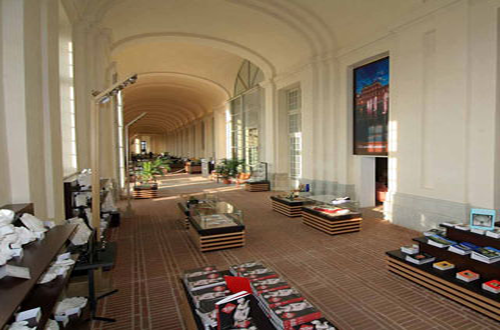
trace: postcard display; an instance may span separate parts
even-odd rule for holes
[[[410,247],[403,247],[399,250],[386,252],[386,259],[388,270],[494,319],[500,322],[500,228],[493,231],[476,231],[467,225],[445,223],[440,225],[442,232],[435,229],[424,233],[425,236],[412,239],[418,244]]]
[[[184,272],[182,280],[193,315],[199,329],[212,330],[216,329],[225,330],[241,329],[254,330],[294,329],[305,330],[336,330],[335,326],[323,317],[320,311],[307,300],[298,290],[294,288],[277,273],[267,266],[260,262],[247,262],[242,264],[230,266],[229,271],[218,271],[215,266],[208,266]],[[231,290],[236,293],[232,295]]]
[[[188,218],[190,226],[190,236],[201,252],[205,252],[223,249],[240,247],[244,246],[245,240],[245,225],[244,227],[242,212],[229,203],[222,201],[207,201],[203,203],[189,204],[189,214]]]
[[[0,263],[0,329],[45,329],[48,324],[57,329],[83,329],[89,328],[91,322],[85,322],[85,316],[81,314],[86,302],[75,312],[61,320],[57,320],[61,297],[65,296],[65,291],[78,254],[71,255],[66,249],[66,243],[77,230],[77,226],[73,224],[61,225],[56,226],[52,221],[43,221],[33,216],[33,204],[16,204],[0,207],[0,243],[2,252],[7,253],[17,250],[15,254]],[[56,320],[50,319],[54,313]]]
[[[250,192],[254,192],[269,191],[270,189],[270,183],[268,180],[268,164],[263,162],[262,162],[254,166],[252,170],[252,174],[250,179],[246,182],[245,189]]]
[[[330,235],[335,235],[347,233],[357,232],[361,230],[362,220],[362,216],[359,210],[359,206],[357,202],[342,199],[335,196],[327,195],[323,195],[319,196],[313,196],[309,197],[314,201],[314,204],[302,206],[302,215],[303,223],[316,229],[324,232]]]
[[[292,197],[292,194],[288,195],[271,196],[272,206],[273,211],[278,212],[288,217],[302,217],[302,207],[305,205],[312,203],[312,202],[309,198],[301,196],[297,197]]]

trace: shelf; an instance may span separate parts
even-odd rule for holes
[[[460,230],[455,228],[443,225],[440,225],[441,227],[446,228],[446,236],[451,240],[462,242],[468,242],[480,246],[484,247],[488,246],[500,249],[500,239],[495,239],[495,238],[467,231]]]
[[[430,254],[440,260],[445,260],[454,264],[461,270],[469,269],[482,275],[486,280],[499,279],[500,269],[500,262],[490,264],[475,260],[470,258],[470,255],[462,255],[448,251],[447,248],[439,248],[427,243],[427,238],[423,237],[413,238],[413,240],[419,243],[420,251]]]
[[[36,284],[42,274],[46,271],[50,264],[63,247],[67,240],[72,234],[76,228],[76,225],[63,225],[57,226],[46,232],[43,240],[33,242],[24,246],[24,256],[19,259],[14,259],[8,262],[8,264],[18,266],[30,268],[31,279],[23,279],[7,277],[0,280],[0,328],[10,321],[13,314],[22,303]]]
[[[39,307],[42,309],[42,315],[39,322],[36,325],[36,329],[43,330],[54,309],[54,308],[67,284],[71,276],[71,272],[74,264],[64,277],[58,277],[49,283],[41,284],[37,284],[24,300],[19,311],[23,311]],[[78,259],[78,255],[73,255],[72,259],[76,261]]]
[[[455,277],[456,272],[463,270],[459,268],[442,271],[432,267],[433,262],[422,265],[418,265],[408,262],[404,259],[406,254],[398,250],[386,252],[388,270],[392,272],[440,294],[490,317],[500,322],[500,294],[494,294],[482,289],[481,286],[487,280],[481,279],[468,283],[460,280]]]

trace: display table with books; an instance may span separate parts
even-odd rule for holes
[[[335,326],[327,320],[323,318],[321,312],[303,297],[296,289],[291,286],[279,275],[261,262],[249,262],[238,265],[232,265],[228,271],[218,271],[214,265],[186,271],[181,279],[192,314],[198,328],[208,330],[219,329],[223,330],[236,329],[260,330],[287,329],[314,330],[336,330]]]
[[[193,241],[201,252],[213,251],[223,249],[240,247],[244,246],[245,240],[245,225],[244,227],[242,212],[229,203],[222,201],[214,201],[205,203],[191,204],[189,207],[189,214],[188,218],[190,225],[190,235]]]
[[[500,240],[466,230],[457,229],[454,225],[443,225],[443,231],[435,230],[424,232],[424,236],[413,239],[417,244],[410,246],[403,247],[399,250],[386,252],[388,270],[425,287],[494,319],[500,322]]]
[[[278,195],[276,196],[271,196],[272,206],[273,210],[282,214],[289,217],[301,217],[302,213],[302,207],[313,202],[307,197],[298,197],[290,198],[290,196],[282,195]]]
[[[331,195],[319,195],[308,197],[315,203],[313,204],[303,206],[302,211],[302,215],[303,223],[307,225],[331,235],[336,235],[361,231],[362,216],[359,210],[358,203],[345,198],[341,198]]]

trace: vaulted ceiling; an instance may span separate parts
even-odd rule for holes
[[[140,0],[63,0],[72,4],[75,13],[104,28],[111,30],[113,40],[112,49],[112,59],[116,61],[119,75],[123,77],[131,73],[139,73],[139,82],[125,92],[125,119],[130,120],[142,112],[148,112],[148,119],[141,120],[135,129],[139,133],[153,132],[162,133],[173,130],[203,116],[232,96],[234,82],[239,66],[245,58],[262,69],[267,79],[304,63],[317,55],[330,54],[347,49],[360,42],[388,32],[402,19],[417,12],[429,11],[455,0]]]

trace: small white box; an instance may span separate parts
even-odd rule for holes
[[[58,255],[57,260],[57,262],[66,260],[70,258],[71,257],[71,253],[70,252],[66,252],[68,253],[65,253]]]
[[[36,320],[36,323],[38,323],[41,317],[42,312],[40,307],[39,307],[32,309],[21,312],[16,315],[16,320],[17,322],[29,320],[34,319]]]

